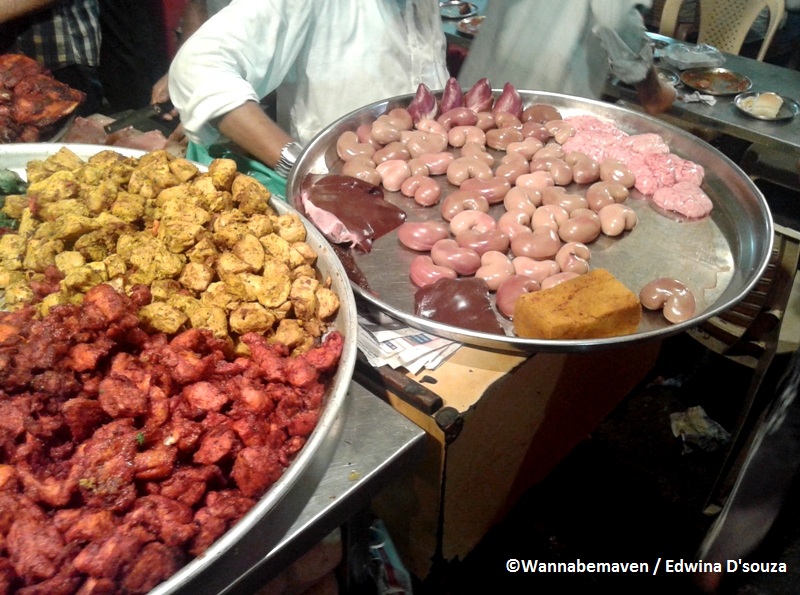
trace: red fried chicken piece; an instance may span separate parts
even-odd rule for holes
[[[85,98],[85,93],[70,87],[45,74],[37,74],[24,78],[14,86],[14,95],[12,112],[16,122],[20,124],[33,124],[39,127],[51,125],[73,112],[82,102]]]
[[[267,447],[246,447],[240,451],[236,458],[231,474],[237,485],[245,496],[256,497],[264,493],[273,483],[279,479],[283,472],[283,468],[275,451]]]
[[[160,495],[152,494],[138,498],[130,513],[125,516],[125,524],[130,525],[139,525],[151,533],[168,546],[175,546],[180,545],[193,538],[197,531],[197,527],[193,523],[193,511],[189,506],[172,499]]]
[[[65,560],[66,550],[62,537],[55,527],[45,518],[34,518],[24,514],[18,516],[11,526],[6,539],[6,547],[11,562],[17,574],[36,580],[48,579],[56,575]]]
[[[41,74],[44,72],[43,66],[34,59],[22,54],[4,54],[0,56],[0,85],[9,89],[13,89],[21,80],[30,76]]]
[[[130,419],[119,419],[99,428],[90,439],[80,445],[73,459],[78,472],[80,489],[87,504],[91,506],[119,511],[126,511],[136,499],[136,488],[133,483],[134,471],[133,461],[137,450],[137,431]]]
[[[158,542],[153,542],[145,545],[131,566],[126,569],[124,577],[121,582],[121,589],[123,593],[142,594],[148,593],[157,585],[171,576],[182,566],[183,558],[176,549]]]

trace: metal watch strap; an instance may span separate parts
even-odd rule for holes
[[[302,150],[302,146],[298,143],[294,141],[290,141],[281,149],[279,161],[277,163],[274,169],[282,177],[286,178],[294,165]]]

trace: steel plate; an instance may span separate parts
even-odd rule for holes
[[[724,68],[697,68],[684,71],[680,74],[680,79],[683,84],[702,93],[719,96],[734,95],[747,91],[751,88],[752,83],[748,77]]]
[[[298,482],[316,482],[328,466],[337,440],[356,359],[357,315],[354,296],[344,268],[335,256],[329,242],[303,217],[308,231],[306,242],[318,253],[317,268],[323,276],[329,276],[332,281],[331,287],[340,296],[341,306],[332,327],[340,331],[346,338],[338,369],[328,393],[317,425],[303,448],[281,477],[243,518],[218,540],[201,556],[191,561],[174,575],[151,591],[151,595],[162,595],[179,591],[202,592],[203,576],[211,572],[229,574],[231,582],[241,574],[240,561],[259,556],[259,551],[250,550],[244,555],[236,550],[237,543],[246,535],[253,530],[272,536],[277,541],[280,537],[280,527],[288,527],[286,518],[270,517],[277,510],[300,510],[295,506],[284,506],[284,502]],[[86,144],[37,143],[0,145],[0,169],[11,169],[24,177],[26,164],[33,159],[44,159],[65,146],[84,159],[104,150],[111,150],[127,156],[138,157],[146,153],[138,150]],[[279,200],[272,200],[271,204],[279,214],[295,213],[294,208]],[[268,539],[260,540],[261,553],[267,553],[271,545]],[[271,530],[274,521],[276,530]]]
[[[501,318],[506,328],[506,336],[480,332],[444,324],[414,315],[414,287],[408,277],[409,264],[417,254],[399,245],[395,231],[375,242],[369,254],[349,250],[356,265],[365,276],[372,292],[354,284],[354,290],[362,298],[388,314],[414,327],[467,344],[499,350],[522,351],[582,351],[660,338],[688,329],[732,306],[750,291],[768,264],[773,242],[773,222],[767,203],[758,188],[734,163],[716,149],[687,132],[651,117],[620,106],[558,94],[520,91],[525,104],[548,103],[558,108],[564,116],[588,114],[612,121],[629,133],[659,133],[677,155],[695,161],[704,167],[706,174],[703,187],[715,205],[710,217],[700,221],[680,222],[658,213],[643,196],[634,190],[627,204],[635,210],[639,219],[638,227],[622,239],[602,237],[590,245],[593,267],[607,268],[636,293],[649,281],[662,276],[679,278],[691,288],[698,303],[697,315],[687,321],[673,326],[659,313],[645,312],[637,333],[620,337],[588,340],[533,340],[514,336],[509,322]],[[407,106],[413,96],[409,95],[374,103],[344,117],[326,128],[308,144],[288,178],[287,193],[290,201],[296,201],[302,181],[307,174],[335,172],[341,164],[334,147],[340,133],[372,121],[391,108]],[[440,217],[438,208],[424,208],[398,193],[386,192],[386,199],[403,208],[410,222]],[[444,196],[454,189],[441,176]]]
[[[734,105],[744,114],[753,118],[765,121],[775,121],[790,120],[800,113],[800,104],[793,99],[774,93],[783,101],[776,115],[772,117],[757,114],[752,111],[752,106],[762,93],[760,92],[750,92],[737,95],[734,99]]]

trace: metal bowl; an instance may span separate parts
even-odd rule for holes
[[[187,564],[174,575],[151,591],[151,595],[161,595],[183,591],[189,593],[205,592],[204,587],[209,581],[231,584],[276,544],[291,520],[278,513],[301,508],[285,502],[300,491],[295,489],[300,483],[316,482],[329,464],[338,438],[349,386],[353,373],[356,357],[357,316],[354,296],[345,271],[328,242],[307,220],[303,219],[308,231],[306,242],[318,253],[317,268],[322,275],[331,277],[332,288],[340,297],[341,306],[332,326],[345,336],[344,348],[335,377],[326,395],[317,426],[293,462],[247,514],[204,553]],[[30,160],[46,158],[66,146],[84,160],[101,151],[111,150],[127,156],[140,157],[145,151],[96,145],[44,143],[0,145],[0,169],[12,169],[24,177],[25,166]],[[296,213],[294,209],[282,201],[273,199],[270,204],[279,214]],[[240,541],[253,534],[259,536],[254,547],[240,548]]]
[[[703,188],[715,204],[711,216],[700,221],[679,222],[655,211],[649,201],[634,191],[626,204],[635,210],[639,219],[638,227],[622,239],[602,237],[592,244],[592,266],[607,268],[635,293],[654,278],[663,276],[679,278],[693,290],[698,303],[697,315],[679,325],[667,322],[660,313],[646,312],[636,333],[620,337],[588,340],[538,340],[515,337],[508,321],[501,319],[506,329],[506,336],[480,332],[444,324],[414,315],[414,287],[408,278],[409,265],[415,254],[399,245],[395,232],[377,240],[369,254],[348,250],[355,264],[365,276],[371,292],[354,283],[354,290],[362,298],[386,313],[414,327],[464,343],[497,350],[520,351],[583,351],[666,337],[692,327],[734,305],[751,290],[768,264],[773,242],[773,222],[766,200],[747,175],[718,150],[685,131],[633,110],[597,101],[544,92],[520,91],[524,104],[548,103],[559,109],[564,116],[587,114],[612,121],[628,133],[657,133],[667,142],[673,153],[701,164],[706,172]],[[340,134],[374,120],[389,109],[407,106],[413,96],[406,95],[374,103],[345,116],[322,131],[307,146],[289,177],[287,185],[287,200],[296,201],[306,174],[336,171],[341,165],[334,146]],[[423,208],[398,193],[386,192],[386,198],[403,209],[411,222],[440,217],[438,208]],[[443,181],[443,198],[455,188]]]

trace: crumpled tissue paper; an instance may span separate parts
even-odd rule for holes
[[[730,441],[731,434],[718,423],[710,418],[701,406],[696,406],[688,409],[684,412],[678,412],[670,414],[671,426],[673,435],[682,439],[684,447],[683,453],[691,452],[697,448],[709,452],[713,452]]]
[[[698,102],[702,102],[708,105],[712,106],[716,104],[716,99],[713,95],[702,94],[698,92],[694,92],[690,93],[686,93],[680,96],[679,99],[687,103]]]

